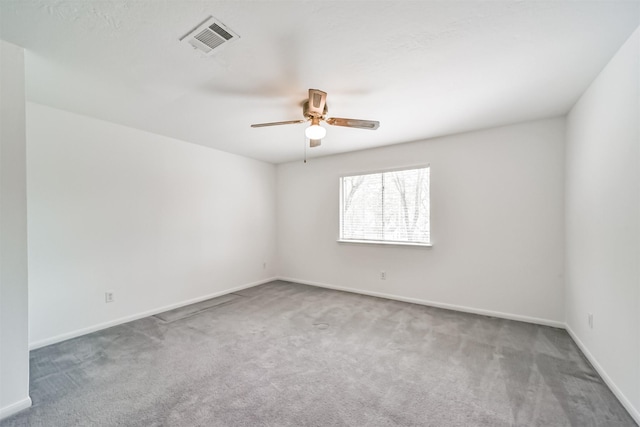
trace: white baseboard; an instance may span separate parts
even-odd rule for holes
[[[27,408],[31,407],[32,403],[31,398],[28,396],[14,403],[4,407],[0,409],[0,420],[7,418]]]
[[[106,322],[73,331],[48,338],[29,343],[29,349],[32,350],[80,336],[125,323],[188,305],[235,292],[269,282],[277,279],[276,277],[273,277],[249,283],[188,300],[123,317]]]
[[[283,277],[278,277],[279,280],[287,281],[297,283],[319,287],[343,291],[365,295],[412,303],[422,305],[482,315],[531,323],[554,327],[564,329],[565,325],[563,322],[552,320],[526,316],[476,308],[437,302],[415,298],[401,296],[397,295],[344,287],[323,283],[293,278]]]
[[[280,280],[324,288],[377,297],[464,312],[512,320],[520,321],[565,329],[617,398],[636,422],[640,425],[640,411],[635,408],[606,372],[568,324],[558,321],[476,308],[451,304],[443,303],[391,294],[376,292],[287,277],[273,277],[242,285],[196,298],[128,316],[42,340],[30,343],[31,350],[135,320],[198,302],[228,294],[276,280]],[[20,411],[30,407],[32,403],[29,396],[15,403],[0,409],[0,420],[8,417]]]
[[[624,394],[617,386],[597,360],[582,341],[578,337],[568,324],[565,324],[565,328],[571,337],[607,385],[636,422],[640,425],[640,411],[636,408],[633,405]]]

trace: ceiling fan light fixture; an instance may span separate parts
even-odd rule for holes
[[[305,129],[305,134],[308,139],[316,140],[319,139],[323,139],[326,135],[326,129],[319,125],[312,125]]]
[[[318,140],[323,139],[326,135],[326,129],[319,125],[319,118],[312,118],[312,125],[305,129],[305,135],[308,139],[313,140]]]

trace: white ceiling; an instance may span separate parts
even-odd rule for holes
[[[32,101],[274,163],[303,158],[305,124],[252,129],[250,123],[299,119],[308,87],[328,91],[329,116],[379,120],[382,126],[374,131],[325,126],[329,129],[321,147],[307,150],[311,157],[410,141],[517,122],[565,114],[614,53],[640,23],[640,1],[284,1],[38,0],[0,0],[0,38],[26,48],[27,98]],[[209,58],[177,40],[211,14],[242,37]]]

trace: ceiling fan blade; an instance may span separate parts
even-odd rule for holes
[[[252,124],[251,127],[253,128],[264,127],[282,125],[293,124],[297,124],[306,122],[306,120],[291,120],[293,121],[288,121],[272,122],[268,123]]]
[[[323,117],[326,112],[325,109],[326,99],[327,93],[317,89],[309,89],[308,114],[315,117]]]
[[[330,125],[347,127],[365,129],[374,130],[379,127],[379,121],[363,120],[358,119],[338,118],[327,118],[325,121]]]
[[[313,148],[321,145],[321,139],[310,139],[310,147]]]

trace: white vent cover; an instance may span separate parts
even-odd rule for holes
[[[211,55],[220,50],[221,47],[239,38],[239,36],[223,24],[211,16],[187,34],[180,39],[180,41],[189,43],[193,48],[201,51],[207,55]]]

